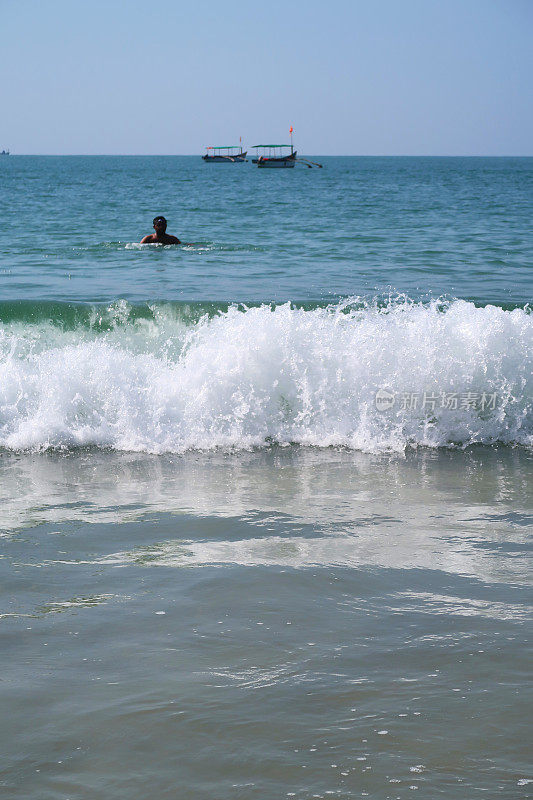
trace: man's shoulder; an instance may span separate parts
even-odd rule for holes
[[[141,243],[151,243],[155,241],[155,235],[153,234],[147,234],[141,241]]]
[[[172,244],[179,244],[181,243],[179,239],[175,236],[171,235],[167,235],[167,243]]]

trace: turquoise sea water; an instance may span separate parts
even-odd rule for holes
[[[323,169],[298,168],[283,172],[259,170],[250,164],[206,165],[198,157],[12,157],[1,160],[3,230],[0,234],[3,299],[91,301],[107,302],[121,297],[131,301],[315,301],[393,290],[417,298],[432,293],[501,304],[522,304],[530,300],[531,230],[533,158],[322,158]],[[135,251],[135,243],[151,230],[151,220],[159,212],[169,219],[169,230],[194,246],[170,252],[157,247]]]
[[[530,574],[533,317],[531,313],[533,158],[318,158],[324,169],[258,170],[251,164],[205,166],[199,157],[8,157],[0,161],[0,700],[6,721],[0,732],[0,785],[9,798],[242,798],[473,798],[527,798],[533,785],[528,759],[527,673],[531,629]],[[155,214],[165,214],[184,247],[139,246]]]

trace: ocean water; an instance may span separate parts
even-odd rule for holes
[[[532,244],[533,158],[318,158],[324,169],[259,170],[250,164],[206,165],[197,157],[8,157],[0,160],[0,701],[0,786],[7,798],[46,800],[93,798],[313,798],[527,798],[533,783],[528,751],[530,690],[533,385]],[[161,212],[185,244],[176,248],[137,244]]]

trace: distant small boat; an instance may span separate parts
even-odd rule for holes
[[[1,152],[0,150],[0,155],[3,156],[8,156],[10,155],[10,151],[8,150],[2,150]]]
[[[314,166],[322,168],[321,164],[301,158],[297,158],[297,152],[293,147],[293,126],[291,125],[289,129],[291,144],[289,145],[270,144],[266,145],[255,145],[256,157],[252,159],[252,163],[256,164],[260,168],[293,168],[298,162],[310,168]],[[283,152],[290,149],[290,153]]]
[[[293,168],[296,163],[296,159],[297,151],[293,150],[292,145],[267,144],[269,145],[255,145],[256,157],[252,159],[252,163],[256,163],[259,168]],[[284,153],[284,149],[290,149],[290,153]]]
[[[210,146],[206,148],[206,154],[201,158],[207,163],[239,163],[246,162],[246,158],[247,152],[242,150],[242,146],[222,146],[214,147]]]

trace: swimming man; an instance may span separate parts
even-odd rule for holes
[[[151,243],[172,244],[181,244],[181,241],[176,237],[166,233],[167,221],[164,216],[156,216],[153,220],[153,227],[156,233],[147,235],[141,240],[141,244]]]

